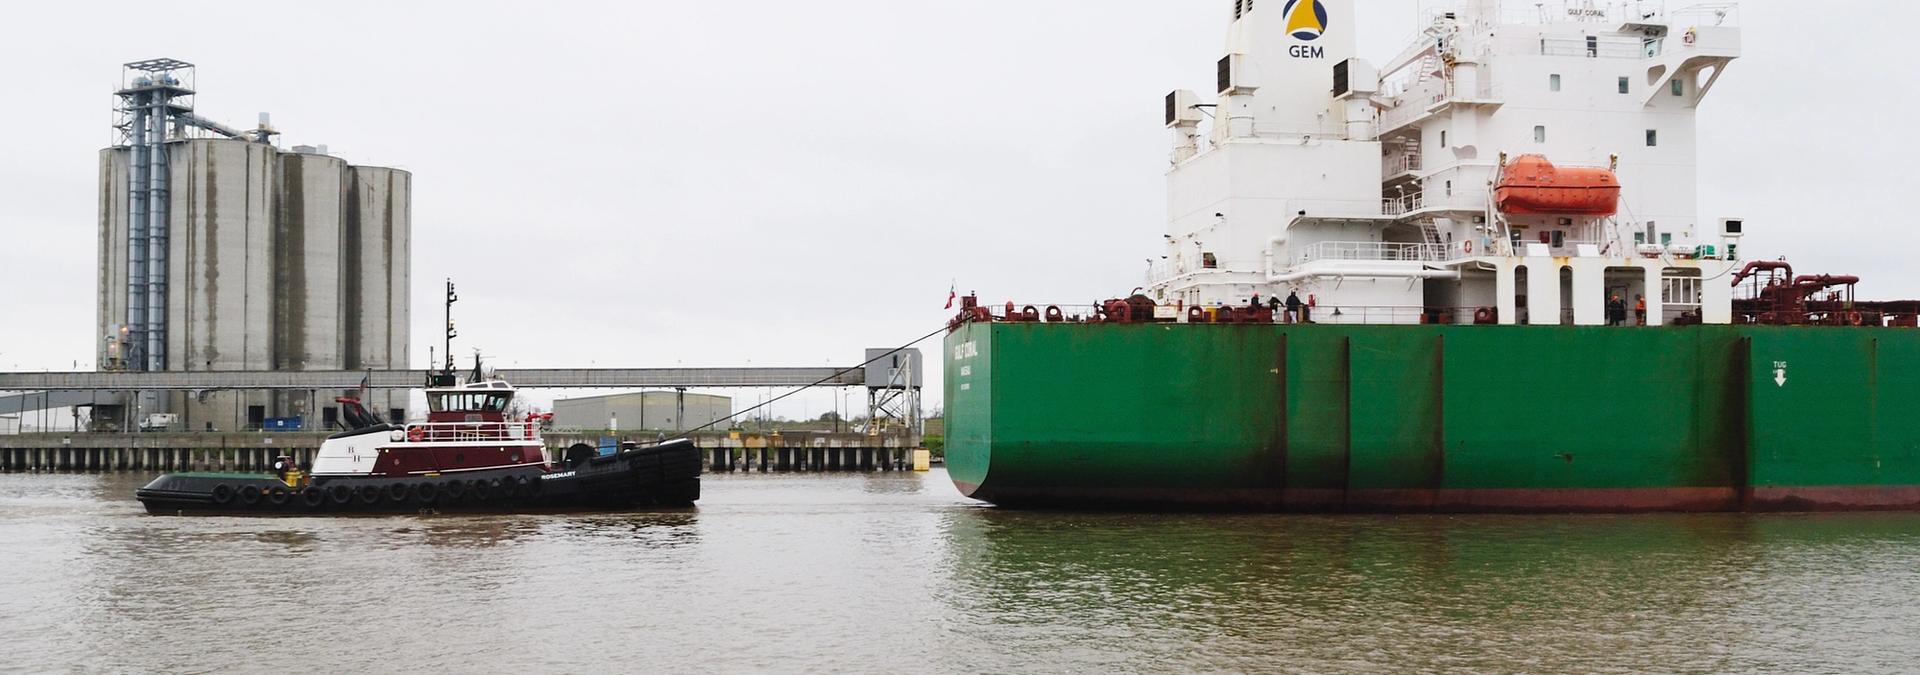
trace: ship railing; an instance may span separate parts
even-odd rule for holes
[[[1443,244],[1420,243],[1327,241],[1306,246],[1295,257],[1296,265],[1319,261],[1409,261],[1434,262],[1447,260],[1452,257],[1453,248]]]
[[[1363,123],[1362,138],[1358,139],[1350,138],[1350,127],[1346,123],[1332,120],[1326,120],[1316,127],[1289,125],[1256,124],[1253,131],[1255,137],[1270,140],[1298,140],[1304,138],[1358,140],[1371,140],[1378,135],[1379,127],[1375,121],[1369,120]]]
[[[1373,325],[1474,325],[1483,310],[1491,321],[1494,317],[1492,306],[1440,306],[1343,304],[1298,291],[1303,301],[1311,300],[1314,304],[1306,305],[1298,315],[1290,315],[1283,307],[1272,315],[1272,324]],[[1042,319],[1021,319],[1017,314],[1032,306],[1043,317],[1048,309],[1060,309],[1062,319],[1051,323],[1074,323],[1097,322],[1101,312],[1100,307],[1083,303],[1030,303],[1016,304],[1013,313],[1005,312],[1000,304],[986,308],[994,320],[1037,322]],[[1192,307],[1179,302],[1160,304],[1156,321],[1169,324],[1214,323],[1222,305],[1202,305],[1198,321],[1191,320]],[[1264,308],[1273,297],[1284,298],[1291,288],[1273,288],[1272,295],[1262,294],[1260,303]],[[1237,310],[1247,307],[1246,299],[1226,305]],[[1147,321],[1142,317],[1136,317],[1135,321]],[[1246,323],[1244,313],[1239,323]]]
[[[1392,132],[1430,114],[1429,108],[1446,100],[1446,93],[1436,85],[1421,88],[1401,94],[1399,103],[1393,107],[1388,108],[1381,113],[1378,127],[1382,133]]]
[[[1152,287],[1185,276],[1202,273],[1248,272],[1260,270],[1263,264],[1263,260],[1251,259],[1234,259],[1214,258],[1211,264],[1202,256],[1191,255],[1176,259],[1160,260],[1149,265],[1143,286]]]
[[[1475,312],[1480,308],[1441,308],[1416,305],[1360,305],[1329,303],[1323,303],[1305,308],[1304,317],[1286,317],[1284,311],[1275,318],[1276,323],[1295,323],[1303,320],[1315,324],[1338,325],[1409,325],[1471,323]]]
[[[532,422],[414,422],[406,425],[406,438],[413,442],[523,441],[540,440],[540,431],[538,423]]]
[[[1383,215],[1392,216],[1398,216],[1421,210],[1425,207],[1424,193],[1414,193],[1401,196],[1383,199],[1382,211]]]

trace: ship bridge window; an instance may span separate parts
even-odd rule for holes
[[[442,394],[432,394],[428,398],[430,412],[469,411],[499,412],[504,411],[511,396],[502,394],[474,393],[446,393]]]

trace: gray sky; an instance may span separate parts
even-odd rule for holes
[[[792,0],[436,3],[351,1],[293,4],[185,1],[166,5],[167,28],[152,28],[150,2],[38,3],[0,23],[0,48],[14,102],[0,110],[8,140],[0,171],[0,370],[90,368],[93,355],[97,149],[110,142],[111,98],[123,61],[166,56],[197,63],[200,114],[243,127],[270,110],[286,144],[324,144],[353,163],[401,166],[414,172],[414,365],[422,366],[438,332],[440,280],[451,275],[461,287],[459,354],[481,348],[503,366],[811,365],[858,362],[862,348],[902,342],[939,327],[950,281],[992,303],[1085,303],[1133,289],[1163,230],[1166,141],[1159,99],[1174,87],[1205,91],[1222,44],[1228,0]],[[1890,61],[1920,22],[1920,3],[1856,0],[1827,2],[1816,24],[1782,0],[1748,0],[1742,14],[1747,50],[1702,107],[1702,223],[1727,214],[1750,218],[1747,258],[1789,254],[1799,270],[1864,274],[1868,296],[1920,297],[1920,275],[1908,260],[1920,237],[1906,215],[1904,169],[1916,160],[1914,67]],[[1413,0],[1364,0],[1361,53],[1382,62],[1414,34]],[[804,404],[814,416],[830,405],[819,395]]]

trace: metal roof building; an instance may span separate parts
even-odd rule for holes
[[[733,413],[731,397],[675,391],[645,391],[602,396],[555,400],[553,426],[558,429],[598,429],[679,431],[699,428],[725,418]]]

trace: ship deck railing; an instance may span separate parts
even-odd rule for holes
[[[1296,265],[1320,261],[1394,261],[1441,262],[1454,258],[1456,249],[1444,244],[1422,243],[1329,241],[1308,245],[1296,255]]]
[[[406,425],[406,438],[413,442],[525,441],[537,441],[541,438],[538,423],[526,422],[411,422]]]

